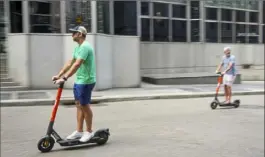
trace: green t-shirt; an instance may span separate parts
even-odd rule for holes
[[[74,50],[73,54],[73,58],[76,59],[83,59],[84,61],[78,69],[76,73],[76,77],[75,82],[77,84],[88,84],[95,83],[96,81],[96,71],[95,62],[94,51],[90,44],[86,41],[84,41],[81,45],[77,45]]]

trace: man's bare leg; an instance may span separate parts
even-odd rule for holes
[[[231,86],[227,86],[228,94],[228,103],[232,102],[231,101],[231,97],[232,93],[231,90]]]
[[[77,112],[77,117],[76,115],[77,121],[77,127],[76,131],[75,131],[71,134],[68,136],[67,135],[67,139],[72,139],[81,138],[83,135],[83,129],[84,115],[80,104],[79,101],[76,101],[75,104],[76,104]]]
[[[83,132],[83,127],[84,117],[84,113],[83,112],[80,104],[79,101],[74,102],[76,103],[77,113],[77,131],[79,132]]]
[[[92,125],[93,113],[89,104],[88,105],[82,106],[82,108],[84,115],[85,120],[87,128],[86,131],[90,132],[91,134],[92,130]]]
[[[224,85],[224,92],[225,98],[225,102],[228,101],[228,90],[227,85]]]

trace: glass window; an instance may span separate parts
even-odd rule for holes
[[[84,26],[87,30],[89,32],[91,32],[91,5],[90,0],[85,0],[81,1],[66,1],[66,30],[69,34],[69,28],[72,28],[78,25],[80,25]]]
[[[263,25],[263,43],[265,43],[265,25]]]
[[[258,43],[258,39],[259,33],[258,25],[249,25],[249,43]]]
[[[186,4],[187,0],[174,0],[174,2],[183,3],[181,4]]]
[[[0,18],[3,18],[4,16],[4,10],[5,12],[4,8],[5,9],[4,5],[4,1],[0,1]]]
[[[232,30],[232,24],[230,23],[222,23],[221,26],[221,42],[224,43],[232,43],[232,33],[233,35]]]
[[[109,5],[109,1],[97,1],[97,30],[98,33],[102,33],[109,34],[110,32],[110,26],[109,28],[110,22],[109,23],[110,18]]]
[[[169,31],[168,27],[169,25],[169,20],[167,19],[153,19],[154,27],[154,41],[169,41],[168,37]]]
[[[222,21],[232,21],[232,10],[228,9],[221,9],[222,16],[221,14],[222,18],[221,17]]]
[[[149,2],[141,2],[141,15],[149,15]]]
[[[206,8],[206,19],[209,20],[217,20],[217,8]]]
[[[249,15],[249,21],[253,23],[258,23],[258,12],[250,12]]]
[[[246,12],[245,11],[237,10],[236,13],[236,22],[245,22],[245,14]]]
[[[254,10],[258,10],[258,1],[252,0],[250,0],[248,1],[249,5],[249,9]]]
[[[134,1],[115,1],[114,4],[114,26],[115,34],[118,35],[136,35],[137,33],[137,29],[136,6],[136,2]]]
[[[246,34],[246,28],[244,24],[236,24],[236,42],[239,43],[244,43],[247,41],[245,40]]]
[[[5,27],[0,27],[0,41],[3,40],[5,40],[6,36],[5,29]]]
[[[150,19],[148,18],[142,18],[141,21],[141,40],[144,41],[150,41]]]
[[[9,2],[10,6],[10,30],[11,28],[10,32],[13,33],[22,33],[23,31],[22,13],[22,1],[11,1]]]
[[[191,41],[194,42],[199,42],[200,40],[200,25],[199,24],[200,20],[193,20],[195,21],[191,21]]]
[[[218,2],[220,1],[216,0],[206,0],[205,3],[205,5],[212,6],[218,6],[219,5]]]
[[[235,0],[233,1],[234,3],[235,8],[246,9],[248,8],[247,1],[248,0]]]
[[[114,24],[115,34],[118,35],[137,35],[137,22],[136,5],[136,1],[114,1]]]
[[[217,26],[218,28],[217,22],[206,22],[206,42],[218,42],[218,31],[216,30],[218,30]]]
[[[153,15],[155,16],[164,17],[168,17],[168,10],[169,8],[167,3],[153,3]]]
[[[173,41],[182,42],[186,42],[187,38],[186,31],[186,21],[177,20],[173,20],[172,23],[172,29],[173,37]]]
[[[265,24],[265,14],[264,16],[265,12],[264,9],[265,11],[265,1],[263,1],[263,24]]]
[[[191,19],[199,19],[200,17],[200,8],[199,5],[200,7],[199,3],[200,5],[199,1],[192,1],[190,2],[191,6]]]
[[[172,5],[173,9],[173,17],[178,18],[186,18],[186,6],[184,5],[173,5],[175,4]]]
[[[0,1],[0,41],[5,40],[6,36],[5,28],[6,26],[5,15],[4,13],[5,9],[4,5],[4,1]],[[3,49],[3,45],[1,44],[5,44],[1,42],[0,45],[0,52],[1,54],[4,50]]]
[[[51,1],[43,2],[35,1],[31,1],[29,2],[30,18],[30,32],[33,33],[61,33],[60,14],[60,2],[58,1]]]
[[[219,6],[228,7],[232,7],[233,5],[233,1],[231,0],[219,0]]]

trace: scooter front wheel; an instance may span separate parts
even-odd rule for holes
[[[210,106],[211,106],[212,109],[216,109],[217,105],[217,103],[216,102],[212,102]]]
[[[40,139],[38,143],[38,147],[39,151],[44,152],[42,153],[48,152],[53,148],[55,141],[52,137],[48,136],[50,137],[44,137]]]

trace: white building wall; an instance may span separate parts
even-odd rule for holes
[[[223,55],[223,48],[226,46],[232,46],[232,53],[236,58],[236,64],[240,70],[240,65],[245,64],[260,65],[264,65],[264,44],[228,44],[206,43],[154,43],[142,42],[140,47],[141,55],[140,54],[141,62],[141,74],[161,74],[178,73],[201,72],[215,72],[218,62],[219,64]]]
[[[64,35],[22,34],[8,35],[8,55],[9,75],[13,78],[15,82],[19,82],[22,86],[26,86],[31,88],[44,89],[56,88],[51,79],[52,76],[58,73],[63,66],[72,56],[72,52],[75,45],[70,35]],[[140,54],[139,50],[139,41],[138,37],[118,36],[96,35],[90,35],[87,36],[87,40],[95,50],[97,74],[97,82],[95,90],[100,90],[109,89],[115,87],[135,87],[140,86],[140,69],[139,58]],[[65,88],[72,88],[74,81],[74,76],[69,79],[65,85]]]

